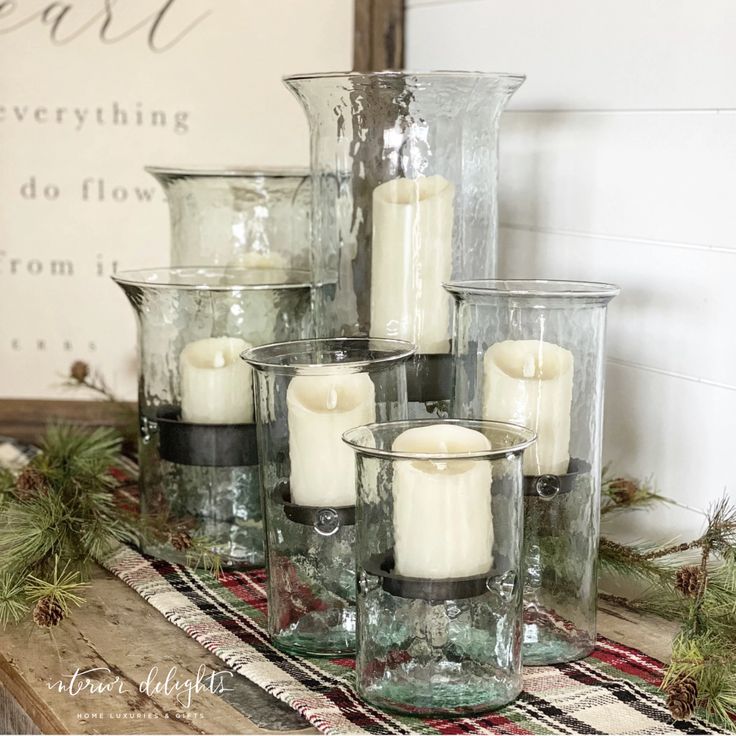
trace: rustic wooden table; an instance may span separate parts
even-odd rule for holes
[[[223,663],[170,623],[126,585],[99,567],[94,573],[86,604],[50,633],[29,624],[0,630],[0,734],[33,733],[128,734],[271,734],[316,733],[300,716],[239,675],[226,681],[232,691],[217,695],[207,691],[194,694],[190,706],[184,708],[173,693],[140,693],[138,684],[145,681],[154,666],[159,668],[155,679],[162,681],[170,668],[176,667],[175,679],[182,683],[187,677],[195,678],[201,665],[210,673],[225,669]],[[603,635],[639,648],[657,659],[667,659],[674,626],[658,619],[637,616],[605,606],[599,614],[599,629]],[[117,681],[122,686],[94,694],[85,689],[74,696],[53,686],[60,681],[67,682],[77,667],[83,670],[98,668],[97,679],[101,685]]]

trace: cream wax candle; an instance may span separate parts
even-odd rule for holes
[[[352,506],[356,501],[354,452],[341,441],[342,434],[349,429],[375,421],[375,386],[367,373],[297,376],[292,379],[287,390],[291,499],[294,504],[317,507]]]
[[[194,341],[185,346],[180,355],[181,406],[182,418],[185,422],[207,424],[227,424],[250,423],[254,422],[254,405],[251,367],[239,358],[240,354],[252,345],[241,339],[228,337],[217,337]]]
[[[395,571],[402,576],[432,579],[448,579],[482,574],[490,571],[493,534],[491,499],[492,464],[485,460],[434,460],[397,460],[394,464],[393,509]],[[492,449],[489,440],[481,432],[457,425],[439,424],[409,429],[395,439],[391,448],[395,451],[446,454],[484,451]]]
[[[417,345],[418,353],[446,353],[449,348],[449,295],[441,285],[451,277],[454,185],[443,177],[436,175],[414,179],[400,178],[388,181],[376,187],[373,193],[371,299],[371,334],[407,340]]]
[[[491,345],[484,356],[483,387],[483,415],[485,419],[508,422],[528,427],[537,433],[537,442],[524,455],[524,475],[563,474],[568,471],[574,360],[571,352],[555,344],[539,340],[508,340]]]

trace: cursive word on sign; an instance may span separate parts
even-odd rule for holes
[[[78,0],[74,2],[56,2],[25,0],[0,0],[0,34],[8,34],[29,26],[38,25],[47,28],[51,42],[58,45],[68,44],[86,32],[95,33],[103,44],[115,44],[136,34],[145,34],[149,50],[156,52],[163,52],[175,46],[206,18],[212,11],[193,16],[184,17],[180,0],[169,0],[154,2],[154,11],[134,20],[130,18],[132,5],[129,1],[111,0]]]

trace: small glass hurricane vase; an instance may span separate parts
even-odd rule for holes
[[[312,208],[312,265],[316,282],[337,284],[334,289],[323,291],[315,309],[319,335],[366,335],[402,339],[417,344],[417,355],[407,366],[407,388],[412,416],[442,415],[446,410],[452,384],[451,333],[451,300],[441,286],[446,280],[495,276],[497,217],[498,136],[500,112],[525,78],[519,75],[469,72],[388,72],[297,74],[283,80],[305,108],[311,130]]]
[[[403,341],[360,338],[305,340],[249,349],[243,357],[256,371],[256,412],[264,504],[268,577],[268,631],[277,647],[307,655],[335,655],[353,652],[355,645],[355,463],[352,451],[343,444],[340,436],[349,428],[377,420],[404,418],[406,414],[405,361],[412,356],[413,346]]]
[[[596,634],[597,560],[598,556],[606,306],[620,291],[614,285],[568,281],[507,280],[454,282],[446,286],[455,299],[455,341],[456,373],[453,414],[528,425],[538,436],[535,446],[524,455],[525,522],[524,539],[524,664],[536,665],[564,662],[582,658],[593,650]]]
[[[271,168],[249,169],[188,169],[147,167],[146,171],[155,177],[165,191],[169,208],[171,235],[171,253],[170,262],[172,266],[215,266],[246,269],[309,270],[309,253],[311,188],[308,170]]]
[[[535,439],[528,429],[507,424],[468,420],[426,420],[373,424],[348,431],[343,438],[357,454],[357,486],[358,644],[355,679],[360,696],[377,706],[414,715],[476,713],[500,707],[514,699],[521,691],[522,565],[522,453]]]
[[[141,513],[151,539],[143,546],[148,553],[179,563],[197,560],[187,550],[194,541],[221,555],[225,568],[264,564],[262,519],[251,371],[238,356],[247,347],[278,339],[301,338],[312,334],[311,291],[308,271],[259,271],[213,268],[174,268],[121,272],[112,278],[124,291],[134,309],[138,324],[139,370],[138,386]]]

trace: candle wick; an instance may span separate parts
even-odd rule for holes
[[[219,351],[214,354],[213,359],[213,368],[221,368],[225,366],[226,362],[224,354],[222,351]]]
[[[336,388],[331,387],[327,398],[327,407],[329,410],[333,410],[337,407],[338,403],[338,394]]]
[[[524,378],[534,378],[537,372],[536,363],[534,356],[530,355],[525,359],[522,368],[522,374]]]

